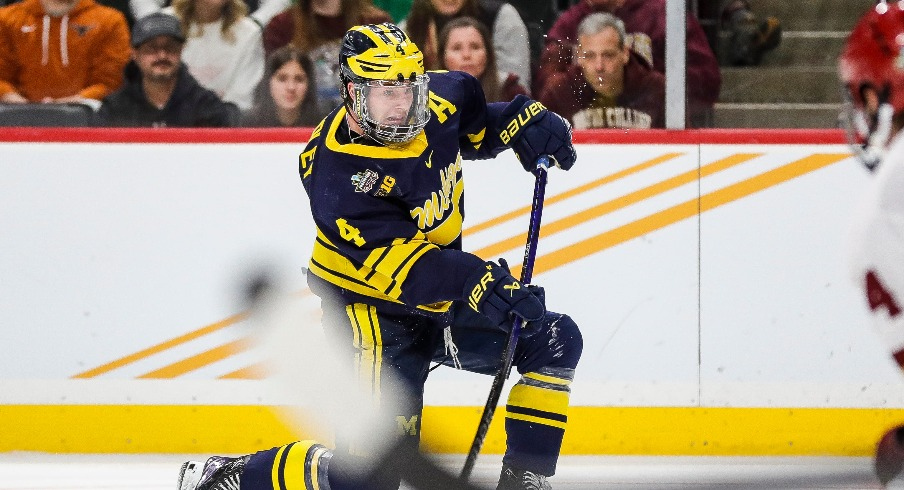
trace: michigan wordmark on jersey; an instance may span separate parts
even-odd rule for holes
[[[509,147],[499,139],[500,115],[507,103],[487,104],[479,82],[469,75],[459,72],[430,72],[429,97],[430,119],[422,132],[412,140],[400,145],[380,145],[350,132],[345,107],[338,107],[317,127],[299,160],[299,172],[309,197],[317,231],[310,269],[314,276],[347,292],[433,311],[446,311],[450,300],[460,297],[464,278],[456,279],[464,271],[481,265],[473,255],[461,253],[461,234],[464,217],[464,182],[462,178],[462,160],[490,159]],[[429,274],[411,272],[425,269]]]

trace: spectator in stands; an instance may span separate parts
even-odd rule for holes
[[[327,113],[319,107],[315,96],[316,88],[311,61],[297,49],[290,45],[275,50],[267,59],[265,74],[256,91],[255,103],[252,109],[243,114],[242,125],[248,127],[292,127],[296,126],[315,127]]]
[[[129,30],[130,32],[135,20],[132,15],[129,6],[129,0],[96,0],[98,4],[113,8],[123,14],[126,19]],[[2,0],[0,0],[0,4],[2,4]]]
[[[233,105],[222,101],[215,93],[202,87],[191,75],[181,61],[181,55],[185,39],[178,18],[162,13],[155,13],[140,19],[136,24],[132,34],[132,58],[125,70],[126,83],[121,89],[104,99],[98,115],[101,125],[133,127],[225,127],[235,125],[238,111]]]
[[[389,13],[394,23],[400,23],[407,17],[411,9],[412,4],[412,0],[374,0],[373,2],[375,6]]]
[[[242,110],[250,109],[253,101],[253,92],[264,73],[264,54],[261,29],[247,16],[247,8],[242,0],[173,0],[173,5],[163,11],[180,19],[186,41],[183,52],[182,59],[192,75],[201,85],[214,91],[224,101],[234,103]]]
[[[423,52],[427,69],[437,69],[440,65],[437,35],[452,18],[467,16],[475,18],[487,25],[492,34],[492,44],[499,70],[516,74],[525,87],[531,87],[531,69],[529,39],[526,25],[515,8],[510,4],[497,0],[413,0],[411,12],[405,22],[400,25]]]
[[[595,12],[609,12],[623,20],[625,25],[631,49],[649,61],[656,71],[665,73],[665,26],[666,0],[584,0],[562,13],[549,32],[534,87],[540,93],[552,73],[567,71],[572,62],[572,52],[576,39],[577,26],[583,18]],[[711,125],[712,108],[718,97],[721,84],[721,76],[718,63],[702,29],[696,19],[687,15],[687,67],[686,72],[687,106],[690,125],[697,127]]]
[[[121,12],[98,4],[93,0],[25,0],[0,9],[0,102],[9,103],[43,102],[48,103],[82,102],[98,106],[103,98],[121,85],[123,68],[129,57],[129,33],[126,20]]]
[[[391,18],[388,13],[375,7],[370,0],[297,0],[292,7],[274,17],[264,30],[264,48],[268,55],[276,49],[291,43],[310,58],[314,66],[318,103],[325,107],[331,108],[341,104],[338,60],[341,40],[347,30],[356,25],[390,22]]]
[[[250,13],[250,17],[259,27],[262,30],[273,17],[291,6],[293,0],[243,0]],[[139,19],[145,16],[159,11],[170,5],[170,0],[127,0],[134,18]]]
[[[490,48],[490,35],[485,25],[478,20],[471,17],[459,17],[448,22],[439,33],[438,48],[440,55],[440,68],[448,70],[464,71],[479,79],[488,102],[511,101],[517,94],[527,94],[526,88],[520,84],[517,75],[500,71],[497,68],[494,50]]]
[[[532,73],[536,71],[540,56],[545,43],[546,34],[554,23],[562,9],[558,9],[557,2],[546,0],[507,0],[518,12],[527,27],[530,44],[530,50]]]
[[[539,98],[549,109],[569,119],[576,129],[599,128],[664,128],[665,80],[662,74],[653,70],[649,64],[627,46],[627,36],[623,21],[608,13],[594,13],[584,18],[577,28],[577,43],[574,54],[576,63],[565,72],[557,72],[550,77],[546,88]]]
[[[763,54],[774,49],[780,44],[782,32],[780,21],[776,17],[768,16],[760,21],[747,0],[723,0],[723,6],[721,10],[719,22],[720,29],[728,34],[721,58],[722,64],[732,66],[755,66],[760,64]]]

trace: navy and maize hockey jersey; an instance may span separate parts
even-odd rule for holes
[[[317,229],[317,236],[309,266],[311,285],[327,283],[353,301],[381,300],[435,312],[447,310],[451,300],[462,299],[465,279],[485,262],[476,256],[461,251],[461,235],[464,216],[464,183],[462,179],[462,159],[488,159],[508,148],[500,135],[504,130],[500,115],[510,103],[487,104],[482,88],[476,79],[462,72],[430,72],[429,93],[430,119],[423,131],[413,140],[401,146],[382,146],[361,143],[361,136],[350,134],[344,106],[337,108],[316,127],[300,159],[299,170]],[[524,104],[524,98],[512,103]]]

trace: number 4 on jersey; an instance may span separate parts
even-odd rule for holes
[[[359,247],[363,246],[366,242],[360,234],[360,230],[350,224],[343,218],[336,219],[336,222],[341,238],[353,243]]]

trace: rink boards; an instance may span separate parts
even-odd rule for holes
[[[551,171],[534,282],[545,286],[549,308],[570,314],[582,328],[586,348],[574,383],[564,452],[571,454],[868,454],[882,430],[904,419],[904,392],[899,373],[871,331],[863,300],[845,265],[850,218],[871,180],[836,132],[659,131],[646,133],[590,132],[577,134],[579,160],[572,172]],[[313,228],[297,173],[297,158],[309,133],[277,131],[14,130],[0,137],[0,231],[0,320],[4,333],[0,374],[0,450],[94,452],[245,452],[285,442],[301,435],[273,407],[288,404],[285,394],[262,379],[240,295],[244,279],[261,264],[276,265],[289,288],[310,301],[301,272],[312,246]],[[508,151],[493,161],[466,162],[465,248],[487,258],[520,263],[533,179]],[[485,377],[438,368],[427,385],[423,441],[437,452],[466,452],[491,381]],[[502,452],[501,424],[494,424],[484,450]]]

